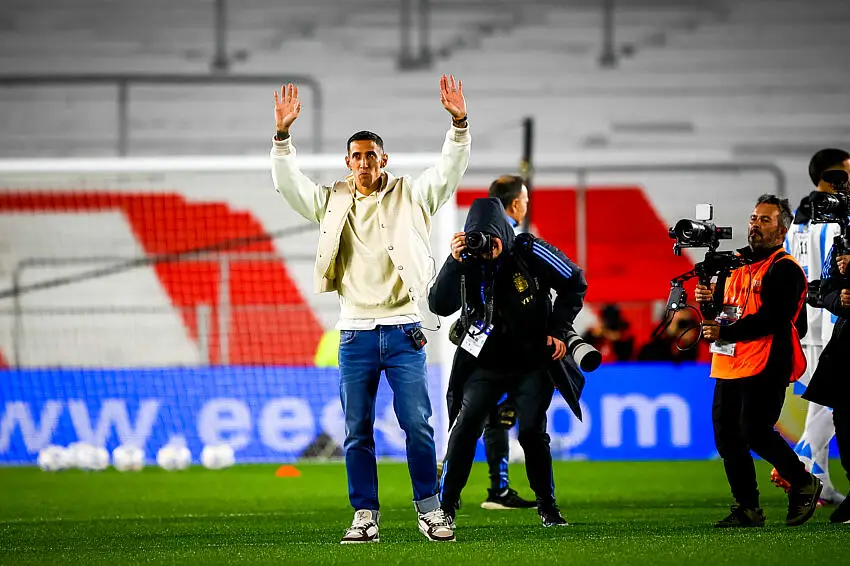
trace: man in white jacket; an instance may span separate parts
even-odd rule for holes
[[[415,179],[394,176],[383,170],[388,161],[381,137],[371,132],[361,131],[349,137],[345,162],[352,174],[328,187],[315,184],[299,170],[289,130],[301,110],[297,87],[290,84],[275,93],[276,132],[271,153],[274,187],[298,214],[321,226],[314,275],[316,292],[338,291],[340,303],[340,394],[346,426],[345,455],[350,501],[356,514],[341,543],[377,542],[379,538],[379,508],[374,436],[375,397],[382,370],[393,392],[396,416],[406,435],[407,458],[420,531],[431,541],[454,541],[453,527],[441,509],[438,494],[434,433],[428,421],[432,413],[427,387],[426,362],[418,299],[424,296],[436,269],[429,243],[431,218],[454,194],[468,165],[470,141],[462,83],[445,74],[440,81],[441,102],[453,119],[437,163]]]

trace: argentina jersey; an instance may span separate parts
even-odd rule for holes
[[[834,237],[840,232],[837,224],[811,224],[806,222],[792,225],[787,234],[784,243],[785,251],[794,257],[803,269],[809,282],[821,279],[824,261],[829,259],[829,252],[832,246]],[[801,342],[804,345],[825,345],[830,338],[834,324],[833,315],[824,309],[811,307],[807,303],[808,332]]]

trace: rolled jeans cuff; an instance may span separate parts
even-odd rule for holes
[[[414,501],[414,505],[416,509],[419,514],[423,514],[428,513],[435,510],[440,507],[440,501],[438,495],[435,495],[419,501]]]

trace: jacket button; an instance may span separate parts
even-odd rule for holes
[[[403,270],[403,266],[399,265],[398,268],[398,270]]]
[[[383,224],[381,224],[381,228],[384,228],[386,226]]]
[[[394,249],[392,245],[390,245],[389,247],[388,245],[388,250],[392,250]]]

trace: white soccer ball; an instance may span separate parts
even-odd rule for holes
[[[107,468],[109,464],[109,454],[105,448],[82,442],[75,442],[68,447],[70,465],[83,470],[90,471],[101,471]]]
[[[109,465],[110,459],[108,451],[103,447],[98,447],[91,445],[87,445],[83,452],[83,456],[80,461],[79,466],[81,469],[89,471],[104,471]]]
[[[156,460],[158,465],[162,468],[168,471],[177,471],[187,469],[191,463],[191,452],[185,445],[171,444],[167,444],[160,449],[157,453]]]
[[[235,462],[235,454],[233,448],[225,443],[218,445],[208,445],[203,448],[201,455],[201,462],[205,468],[216,470],[223,469],[232,466]]]
[[[120,445],[114,449],[112,454],[113,466],[119,471],[125,472],[128,471],[139,471],[143,469],[145,464],[144,459],[144,452],[141,448],[131,445]]]
[[[37,459],[37,463],[42,471],[51,472],[61,471],[69,467],[69,455],[66,449],[60,446],[54,445],[50,445],[40,450]]]
[[[86,455],[88,445],[82,442],[73,442],[66,449],[66,462],[68,467],[72,468],[76,468],[80,467],[80,462]]]

